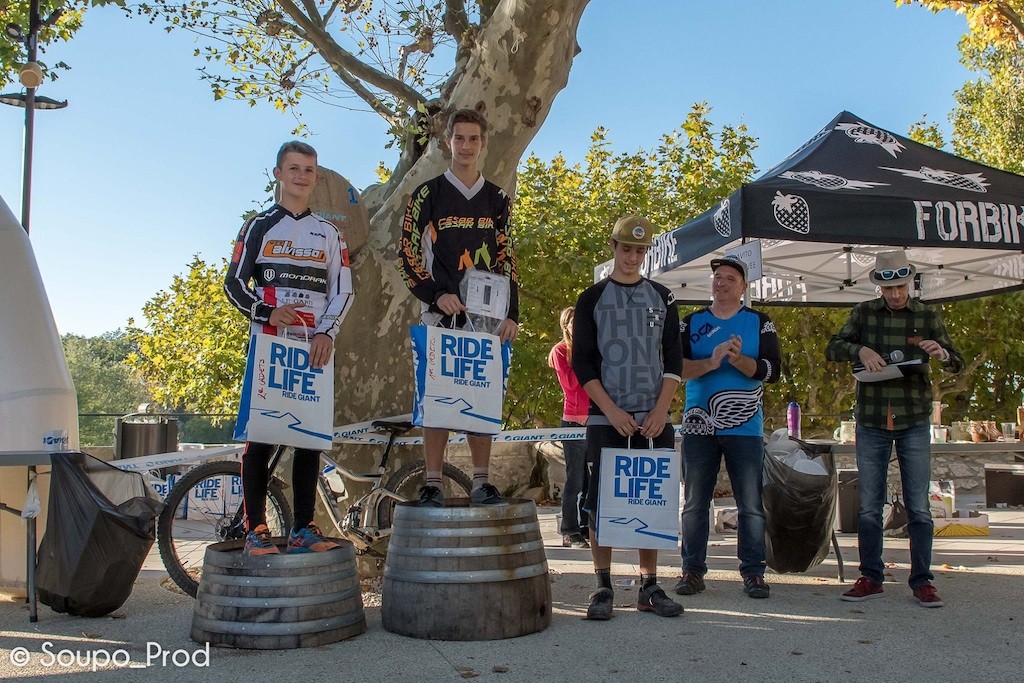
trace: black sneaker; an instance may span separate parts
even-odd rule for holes
[[[769,598],[770,588],[762,576],[746,576],[743,580],[745,594],[752,598],[764,599]]]
[[[675,593],[681,595],[694,595],[707,589],[702,575],[697,572],[684,570],[674,588]]]
[[[576,549],[585,549],[590,548],[590,546],[584,535],[579,532],[563,535],[562,542],[562,547],[570,547]]]
[[[668,617],[674,617],[680,615],[683,611],[683,607],[669,598],[663,590],[656,584],[652,584],[651,586],[641,589],[638,597],[637,610],[644,612],[653,612],[659,616]]]
[[[472,505],[486,506],[503,504],[505,501],[498,491],[496,487],[489,483],[485,483],[479,487],[473,489],[470,496],[470,500]]]
[[[444,496],[439,487],[428,485],[420,488],[420,495],[417,506],[422,507],[434,507],[439,508],[445,506]]]
[[[590,620],[609,620],[613,615],[613,600],[614,594],[611,588],[601,588],[590,595],[590,602],[585,619]]]

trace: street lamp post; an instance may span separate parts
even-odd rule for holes
[[[0,103],[25,107],[25,143],[22,206],[22,225],[27,235],[29,231],[34,123],[34,109],[59,109],[67,106],[67,101],[59,102],[50,98],[36,96],[35,91],[42,81],[42,70],[36,61],[38,52],[38,35],[41,27],[51,25],[60,17],[62,10],[59,6],[44,22],[39,17],[39,0],[30,0],[29,25],[27,35],[19,24],[12,23],[3,28],[8,37],[14,40],[24,40],[28,60],[19,73],[19,80],[26,88],[25,94],[0,94]],[[29,563],[26,569],[26,589],[31,622],[37,622],[36,602],[35,569],[31,560],[36,557],[36,532],[35,519],[29,519],[28,523],[27,544],[27,556]],[[30,488],[36,475],[34,466],[29,466],[27,483]]]
[[[26,82],[25,119],[25,141],[22,208],[22,225],[28,235],[31,199],[31,178],[33,154],[35,96],[36,86],[30,86]],[[40,22],[38,0],[30,0],[29,29],[26,39],[28,65],[36,63],[38,44],[38,34]]]
[[[27,234],[29,230],[31,200],[31,181],[33,154],[34,122],[34,113],[36,109],[58,109],[67,106],[67,102],[58,102],[49,98],[37,97],[35,92],[42,80],[42,72],[36,60],[38,55],[38,36],[41,27],[52,25],[60,16],[63,10],[59,7],[44,21],[40,18],[39,7],[39,0],[30,0],[29,23],[27,34],[19,25],[12,23],[7,25],[4,30],[10,38],[24,41],[27,54],[27,62],[19,74],[20,81],[26,88],[26,93],[13,95],[9,94],[0,95],[0,103],[25,107],[25,144],[22,195],[22,225]]]

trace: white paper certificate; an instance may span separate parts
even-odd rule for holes
[[[508,314],[510,293],[508,277],[481,270],[471,269],[466,274],[462,283],[465,288],[464,303],[470,314],[504,321]]]

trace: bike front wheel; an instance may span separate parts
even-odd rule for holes
[[[417,460],[406,465],[400,469],[387,481],[386,488],[406,500],[416,500],[420,488],[425,485],[426,466],[424,460]],[[442,471],[442,491],[446,499],[468,497],[471,491],[472,481],[468,476],[456,467],[448,463],[444,463]],[[392,524],[396,500],[385,497],[378,506],[378,525],[380,529],[389,529]]]
[[[195,598],[198,589],[206,548],[213,543],[244,538],[246,532],[241,478],[240,463],[235,461],[218,461],[203,464],[190,470],[171,488],[158,521],[157,542],[161,558],[170,578],[187,594]],[[292,522],[292,513],[281,483],[272,477],[268,485],[266,512],[267,524],[273,537],[288,535]]]

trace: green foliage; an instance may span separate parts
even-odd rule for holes
[[[574,304],[579,292],[592,283],[594,267],[609,258],[608,236],[615,219],[629,212],[647,215],[662,229],[674,228],[712,205],[754,175],[751,153],[756,143],[743,126],[713,129],[706,104],[696,104],[680,129],[662,136],[654,150],[613,153],[606,129],[596,130],[584,162],[570,166],[560,154],[547,163],[532,155],[520,166],[513,226],[521,283],[521,332],[514,355],[506,408],[509,428],[558,424],[562,398],[555,375],[547,366],[548,351],[560,338],[557,320],[562,307]],[[228,304],[221,290],[226,264],[210,265],[196,258],[186,274],[175,278],[169,290],[157,293],[144,307],[145,329],[130,327],[127,338],[139,348],[132,358],[148,382],[156,400],[173,409],[230,414],[236,411],[248,334],[245,318]],[[960,376],[932,373],[936,398],[950,404],[946,419],[1003,417],[1006,405],[1015,405],[1024,380],[1024,351],[1014,322],[1024,318],[1024,293],[943,305],[943,315],[952,338],[970,365]],[[823,349],[848,315],[848,308],[767,307],[780,335],[783,357],[783,378],[765,392],[765,407],[770,427],[783,427],[786,403],[794,399],[802,405],[808,435],[824,436],[854,409],[855,385],[848,365],[825,362]],[[942,139],[934,125],[923,121],[916,125],[918,139],[941,147]],[[193,435],[182,440],[224,440],[216,435],[205,436],[198,421]]]
[[[939,364],[932,362],[933,397],[949,405],[944,412],[945,423],[955,419],[1011,419],[1024,383],[1024,348],[1015,327],[1024,314],[1024,292],[940,305],[941,316],[954,344],[966,361],[966,370],[956,376],[940,370]],[[826,436],[842,419],[850,417],[855,405],[856,385],[848,364],[825,362],[824,351],[831,335],[839,330],[849,313],[847,308],[813,308],[772,307],[764,309],[776,324],[783,353],[783,378],[766,391],[764,401],[766,417],[773,418],[774,427],[783,427],[786,405],[791,399],[800,402],[803,411],[805,436]]]
[[[1017,405],[1024,382],[1024,351],[1017,328],[1024,313],[1024,294],[1018,292],[945,305],[941,308],[947,328],[969,366],[961,376],[932,375],[936,398],[950,405],[944,413],[948,420],[970,417],[976,419],[1010,419],[1010,407]],[[965,37],[959,45],[963,64],[980,75],[955,93],[956,107],[950,116],[953,126],[952,149],[958,155],[1014,173],[1024,173],[1024,101],[1021,94],[1024,76],[1024,52],[1019,41],[993,41],[989,44]],[[1009,8],[1022,3],[1008,3]]]
[[[908,133],[908,137],[912,140],[919,143],[928,145],[940,150],[945,147],[945,139],[943,134],[936,123],[927,121],[927,117],[923,117],[921,120],[912,124]]]
[[[967,83],[955,95],[956,107],[950,118],[954,126],[953,147],[956,154],[1014,173],[1024,173],[1024,92],[1024,50],[1019,46],[977,49],[967,41],[962,41],[960,46],[963,64],[982,76]]]
[[[61,339],[64,352],[76,391],[79,413],[104,413],[123,414],[134,412],[139,404],[149,400],[149,394],[140,376],[128,361],[135,348],[124,332],[120,330],[95,337],[84,337],[70,334],[64,335]],[[83,418],[80,422],[80,442],[84,445],[110,445],[114,442],[113,418]]]
[[[957,377],[933,372],[933,386],[936,400],[941,400],[950,406],[944,413],[944,421],[965,417],[980,419],[1012,420],[1024,386],[1024,345],[1020,344],[1019,321],[1024,319],[1024,292],[1015,292],[944,305],[942,309],[943,320],[950,335],[967,363],[966,371]]]
[[[509,426],[557,425],[561,412],[561,393],[554,374],[547,366],[548,351],[561,338],[557,318],[563,307],[574,304],[580,292],[593,283],[594,267],[610,258],[609,233],[616,219],[631,212],[647,216],[662,230],[674,228],[705,210],[749,179],[755,169],[750,155],[756,143],[743,126],[723,126],[716,134],[709,119],[710,107],[705,103],[695,105],[680,128],[662,136],[654,150],[614,154],[605,128],[597,128],[584,162],[570,166],[560,154],[547,163],[532,154],[519,169],[513,228],[520,279],[521,332],[516,344],[506,407]]]
[[[764,409],[768,428],[775,429],[786,426],[785,418],[787,403],[797,401],[802,408],[804,433],[808,436],[820,436],[831,432],[841,418],[848,419],[855,403],[855,384],[848,364],[829,363],[825,359],[825,349],[832,335],[839,330],[849,314],[849,308],[791,307],[771,307],[761,308],[775,323],[782,353],[782,377],[777,384],[769,385],[764,395]]]
[[[201,416],[178,416],[179,426],[179,443],[227,444],[233,442],[234,414],[229,417],[220,419]]]
[[[85,12],[89,7],[110,4],[122,4],[123,0],[39,0],[40,18],[44,22],[53,17],[52,21],[40,28],[38,46],[39,56],[37,60],[43,69],[45,76],[52,81],[57,79],[59,71],[70,69],[64,62],[50,63],[45,57],[48,45],[69,41],[81,27]],[[18,82],[18,71],[27,61],[26,41],[13,39],[5,33],[0,33],[0,88]],[[26,37],[29,31],[29,0],[11,0],[0,4],[0,28],[12,23],[19,25]],[[63,9],[60,14],[53,14],[59,8]]]
[[[196,34],[198,46],[192,54],[202,62],[198,72],[209,83],[214,99],[234,98],[255,106],[261,103],[300,116],[297,106],[305,97],[353,108],[369,108],[387,120],[396,139],[424,133],[414,114],[427,112],[426,102],[438,96],[452,72],[451,61],[465,35],[478,28],[468,22],[487,19],[471,1],[456,17],[446,1],[390,0],[383,2],[348,0],[330,3],[265,2],[249,0],[151,0],[132,6],[131,12],[147,21],[163,23],[166,31],[183,30]]]
[[[980,48],[991,46],[1012,45],[1024,39],[1024,0],[1001,0],[997,1],[979,0],[895,0],[895,5],[920,5],[934,12],[949,10],[965,16],[970,34],[964,37],[974,46]]]
[[[222,288],[227,266],[226,259],[217,265],[208,264],[196,256],[186,274],[175,276],[169,289],[159,292],[144,305],[145,327],[137,327],[129,320],[128,338],[139,348],[130,359],[146,380],[156,401],[171,409],[215,413],[233,413],[237,411],[241,381],[244,374],[245,358],[244,349],[249,337],[247,320],[227,300]]]

